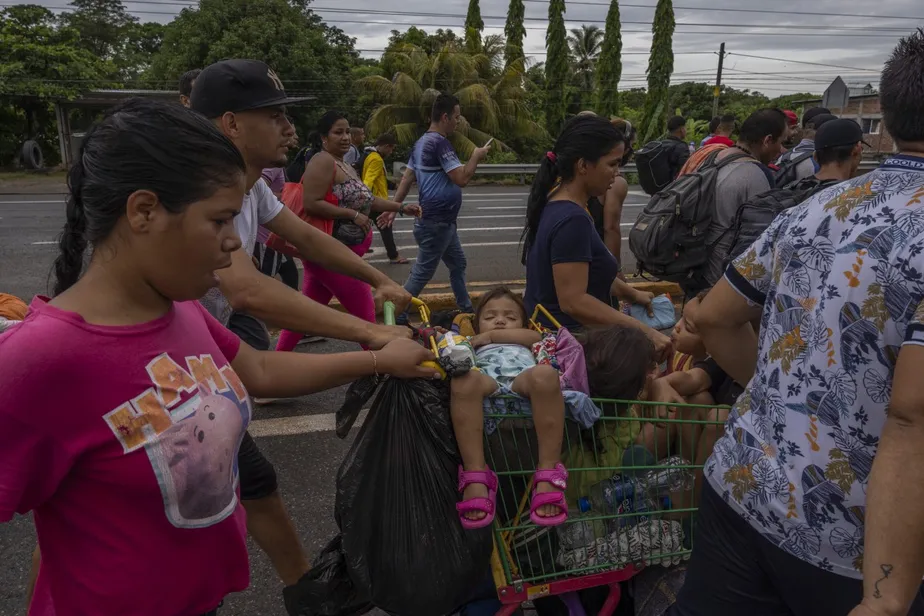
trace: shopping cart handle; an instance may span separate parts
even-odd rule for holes
[[[383,313],[384,323],[387,325],[396,325],[395,304],[390,301],[386,301],[383,305]]]

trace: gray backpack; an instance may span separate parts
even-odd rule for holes
[[[717,157],[724,149],[710,155],[696,172],[681,176],[651,198],[648,204],[640,214],[629,234],[629,247],[637,261],[639,273],[647,273],[661,280],[679,283],[691,283],[703,269],[709,259],[711,247],[706,244],[706,235],[714,217],[716,183],[719,170],[730,163],[752,157],[743,153],[731,154],[718,161]]]

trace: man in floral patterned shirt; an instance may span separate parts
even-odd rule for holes
[[[749,384],[736,403],[707,467],[695,545],[684,587],[672,612],[676,616],[827,616],[893,616],[924,613],[919,588],[924,570],[924,325],[924,30],[900,42],[883,71],[880,92],[883,120],[901,151],[869,174],[829,188],[778,217],[750,249],[737,259],[704,301],[696,323],[713,358],[736,381]],[[845,157],[861,145],[856,141],[840,146]],[[760,317],[759,337],[749,323]]]

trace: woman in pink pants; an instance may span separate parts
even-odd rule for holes
[[[343,114],[329,110],[318,122],[312,142],[316,154],[308,161],[302,180],[304,189],[303,204],[305,213],[313,218],[313,223],[331,233],[359,255],[364,256],[372,241],[370,212],[397,212],[403,215],[419,215],[421,209],[416,205],[404,205],[373,196],[352,167],[343,161],[343,156],[349,151],[351,143],[349,123]],[[375,308],[371,289],[368,284],[303,260],[304,272],[302,291],[307,297],[326,305],[335,296],[349,313],[370,322],[375,322]],[[301,333],[283,330],[276,346],[276,351],[292,351],[302,337]]]

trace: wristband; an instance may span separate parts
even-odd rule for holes
[[[357,210],[353,218],[353,222],[355,222],[360,214],[360,211]]]
[[[371,351],[367,351],[371,354],[373,361],[373,365],[374,379],[376,384],[380,381],[380,376],[377,367],[377,357],[375,352],[370,350]]]

